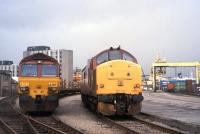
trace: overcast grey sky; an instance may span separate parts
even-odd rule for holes
[[[22,57],[22,53],[28,46],[39,45],[45,45],[49,46],[53,49],[69,49],[74,50],[74,66],[78,66],[82,68],[86,63],[87,59],[93,56],[97,53],[112,46],[117,47],[119,44],[124,49],[132,53],[142,65],[145,71],[148,72],[151,64],[158,53],[169,61],[200,61],[200,1],[198,0],[19,0],[15,1],[11,0],[0,0],[0,60],[13,60],[17,64]]]

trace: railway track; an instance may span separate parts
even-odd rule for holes
[[[81,134],[83,133],[78,130],[76,130],[76,129],[61,122],[53,116],[36,116],[30,115],[32,116],[25,115],[19,111],[14,108],[13,105],[11,105],[13,98],[8,98],[1,101],[0,102],[0,127],[4,128],[5,129],[7,133],[14,134],[67,134],[65,133],[72,134]],[[104,116],[98,115],[98,116],[102,121],[101,125],[102,124],[103,129],[107,130],[112,130],[118,133],[135,134],[147,134],[145,133],[152,134],[158,133],[160,134],[164,133],[175,134],[183,134],[184,132],[168,127],[158,124],[153,123],[150,121],[144,120],[140,118],[134,117],[113,117],[109,118]]]
[[[54,132],[52,133],[61,134],[81,134],[83,133],[78,130],[77,130],[72,127],[61,122],[54,117],[52,116],[48,116],[50,117],[30,117],[30,121],[32,125],[33,124],[34,127],[38,132],[43,133],[45,131],[50,131],[48,132],[53,131],[50,133]]]
[[[67,134],[83,134],[80,131],[59,121],[53,118],[52,116],[43,118],[41,117],[37,117],[37,118],[25,115],[19,111],[15,109],[11,103],[13,100],[13,98],[8,98],[1,101],[0,102],[0,108],[1,106],[0,113],[0,125],[7,133],[14,134]]]
[[[143,120],[147,120],[149,122],[158,122],[165,126],[170,126],[168,127],[176,128],[184,132],[189,134],[192,133],[196,134],[200,132],[200,125],[197,125],[189,123],[183,122],[176,120],[168,118],[158,117],[160,116],[153,115],[146,113],[141,112],[140,114],[136,116],[138,118]]]
[[[131,129],[125,126],[120,124],[109,118],[101,115],[98,115],[99,118],[108,124],[110,124],[110,125],[122,130],[124,130],[122,131],[126,134],[138,134],[137,131]]]
[[[122,129],[127,133],[134,134],[144,134],[148,133],[149,134],[184,134],[184,132],[168,127],[157,124],[150,122],[134,117],[111,117],[109,118],[104,116],[100,116],[100,118],[110,124],[112,124]]]
[[[0,101],[0,124],[3,129],[4,127],[4,129],[7,133],[16,134],[25,134],[29,133],[32,134],[32,132],[27,121],[26,117],[13,110],[13,108],[11,107],[9,98],[7,98],[5,99]]]

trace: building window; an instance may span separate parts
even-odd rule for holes
[[[4,76],[4,81],[8,81],[9,80],[9,76]]]
[[[86,79],[87,73],[88,72],[84,72],[84,79]]]

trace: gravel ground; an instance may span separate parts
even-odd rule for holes
[[[5,129],[0,128],[0,134],[9,134],[5,131],[3,130]]]
[[[85,133],[94,134],[104,134],[104,133],[108,134],[112,134],[123,133],[118,130],[114,128],[109,128],[111,127],[107,125],[101,121],[93,114],[86,108],[83,106],[80,95],[75,95],[77,96],[69,96],[64,98],[60,100],[59,105],[59,106],[55,112],[55,115],[63,122],[76,128]]]
[[[144,99],[143,103],[142,112],[162,117],[162,118],[166,118],[173,119],[184,122],[189,123],[196,125],[200,125],[200,97],[178,94],[174,94],[162,92],[160,92],[144,91],[143,96],[144,94]],[[55,114],[61,121],[65,122],[65,123],[77,128],[83,132],[88,133],[94,134],[109,133],[107,134],[114,133],[120,133],[118,130],[114,129],[109,129],[111,128],[107,125],[103,123],[93,114],[86,108],[82,104],[80,95],[76,95],[74,96],[70,96],[63,98],[59,101],[59,107],[56,109]]]
[[[7,132],[5,132],[0,126],[0,134],[7,134]],[[4,99],[6,97],[0,97],[0,100]]]
[[[191,124],[198,125],[200,124],[200,97],[190,96],[189,95],[173,94],[168,93],[160,92],[155,93],[150,91],[146,91],[142,94],[144,95],[144,99],[143,103],[142,112],[162,117],[162,118],[166,118],[173,119]],[[66,97],[60,100],[60,105],[55,112],[58,118],[67,124],[74,126],[80,130],[87,133],[105,133],[105,130],[109,132],[106,133],[115,133],[118,131],[112,131],[106,130],[107,126],[99,121],[97,117],[84,107],[81,101],[80,95],[78,95],[74,96]]]
[[[190,96],[188,95],[174,94],[162,92],[155,93],[151,91],[146,91],[142,94],[144,95],[144,99],[143,103],[142,112],[154,115],[160,116],[165,118],[169,118],[181,121],[198,125],[200,124],[200,97]]]
[[[0,101],[1,100],[5,98],[7,97],[0,97]]]
[[[5,132],[0,126],[0,134],[6,134],[8,132]],[[0,101],[1,100],[5,97],[0,97]]]

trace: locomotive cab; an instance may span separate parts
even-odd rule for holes
[[[54,59],[46,55],[42,54],[37,54],[33,55],[23,59],[20,63],[19,70],[20,68],[19,75],[19,87],[18,91],[19,97],[19,104],[22,109],[27,112],[38,111],[53,111],[58,105],[58,95],[60,88],[60,80],[61,82],[59,75],[59,66],[58,62]]]
[[[141,85],[141,66],[138,64],[136,59],[131,54],[126,51],[119,48],[115,49],[111,48],[100,53],[96,56],[91,59],[89,65],[84,69],[83,76],[87,70],[87,77],[85,77],[83,85],[82,92],[82,98],[84,103],[89,103],[90,106],[93,105],[92,107],[96,107],[97,111],[105,115],[133,115],[139,113],[141,110],[141,103],[143,99]]]

